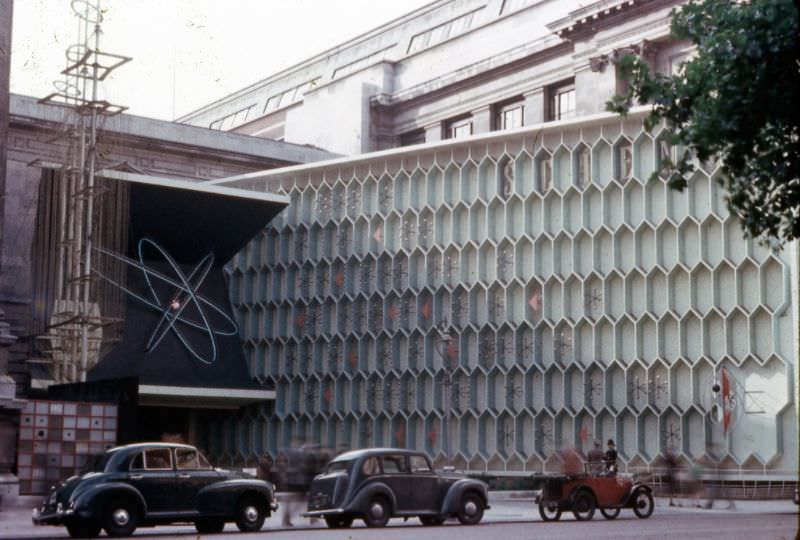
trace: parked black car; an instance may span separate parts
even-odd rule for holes
[[[311,517],[323,517],[330,528],[347,528],[358,517],[369,527],[383,527],[391,517],[418,517],[423,525],[440,525],[446,518],[455,517],[463,524],[476,524],[481,521],[485,509],[489,509],[487,485],[481,481],[456,475],[443,475],[434,471],[427,456],[422,453],[399,449],[367,449],[343,453],[331,461],[324,472],[314,478],[309,494],[308,511],[303,515]]]
[[[193,522],[200,533],[222,532],[226,522],[234,521],[242,532],[260,531],[266,517],[277,508],[272,484],[237,473],[213,468],[197,449],[189,445],[161,443],[141,443],[113,448],[95,458],[80,476],[73,476],[52,489],[40,507],[33,511],[33,523],[39,525],[65,525],[71,537],[97,537],[102,527],[109,536],[130,536],[137,527],[182,522]]]

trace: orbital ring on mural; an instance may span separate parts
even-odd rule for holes
[[[149,353],[158,346],[170,330],[191,355],[202,363],[211,364],[216,360],[217,354],[216,335],[229,336],[238,334],[237,323],[219,306],[197,293],[212,267],[214,262],[214,256],[210,253],[201,259],[187,276],[181,269],[177,262],[161,246],[151,239],[142,238],[137,245],[138,261],[106,249],[96,247],[96,251],[141,271],[147,286],[149,297],[134,291],[110,277],[95,270],[96,274],[134,298],[157,311],[161,311],[161,316],[149,338],[144,351]],[[204,356],[196,351],[183,334],[178,324],[187,326],[205,333],[208,337],[211,350],[210,357]],[[145,262],[143,249],[147,246],[151,246],[162,256],[176,277],[172,278],[150,267]],[[218,329],[212,327],[206,314],[206,309],[210,309],[224,320],[229,329]],[[166,299],[157,293],[155,283],[160,283],[174,288]],[[200,322],[183,315],[186,308],[192,305],[199,316]]]

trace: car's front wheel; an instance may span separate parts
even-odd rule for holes
[[[390,509],[389,504],[384,497],[375,497],[368,503],[366,513],[363,519],[365,524],[369,527],[383,527],[387,524],[390,517]]]
[[[96,538],[100,533],[102,527],[100,523],[94,520],[82,519],[73,519],[66,522],[66,528],[69,534],[73,538]]]
[[[203,534],[215,534],[220,533],[224,530],[225,524],[225,520],[221,518],[212,518],[206,517],[204,518],[198,518],[195,522],[195,527],[198,533]]]
[[[572,510],[576,520],[584,521],[588,521],[593,518],[596,508],[596,502],[594,497],[588,490],[580,490],[574,497],[572,503]]]
[[[103,527],[108,535],[112,537],[124,537],[132,535],[138,525],[139,517],[139,511],[137,506],[134,502],[127,498],[115,498],[107,506],[103,518]]]
[[[255,532],[261,529],[265,520],[266,516],[263,502],[252,496],[244,496],[238,503],[236,507],[235,520],[238,529],[243,532]]]
[[[602,515],[607,519],[610,520],[616,519],[620,513],[620,508],[601,508],[600,510]]]
[[[341,529],[348,528],[352,525],[353,521],[353,517],[345,515],[333,515],[331,516],[325,516],[324,520],[327,526],[332,529]]]
[[[654,502],[652,494],[645,489],[638,489],[634,497],[633,510],[636,516],[640,518],[648,518],[653,513],[654,507]]]
[[[466,525],[473,525],[479,523],[482,519],[484,511],[484,506],[481,497],[472,492],[466,492],[462,497],[459,506],[457,517],[460,523]]]
[[[557,503],[551,502],[539,501],[539,514],[543,521],[556,521],[560,519],[562,513]]]

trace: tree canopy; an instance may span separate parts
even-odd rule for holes
[[[634,103],[651,104],[653,108],[646,121],[648,130],[665,120],[671,134],[670,143],[689,149],[674,161],[664,160],[654,177],[666,178],[671,188],[683,189],[698,163],[713,159],[721,160],[723,176],[719,179],[728,192],[727,202],[730,211],[740,218],[746,234],[775,246],[800,237],[800,55],[799,0],[693,0],[672,12],[671,31],[675,38],[691,40],[697,50],[677,74],[670,76],[652,72],[645,59],[632,55],[625,55],[618,63],[621,75],[629,82],[626,94],[614,96],[607,104],[608,110],[625,114]]]

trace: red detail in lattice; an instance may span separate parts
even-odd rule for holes
[[[430,318],[431,314],[431,309],[430,302],[428,301],[421,307],[420,312],[423,318],[423,319],[427,320]]]
[[[351,351],[350,355],[349,356],[349,362],[351,366],[355,368],[357,366],[358,360],[358,355],[356,351]]]
[[[591,436],[591,432],[590,432],[588,427],[584,424],[581,428],[579,438],[580,436],[581,441],[585,443]]]
[[[393,321],[397,319],[398,315],[398,311],[397,307],[393,304],[389,307],[387,315]]]
[[[295,322],[296,326],[300,327],[300,328],[304,327],[305,323],[305,313],[301,312],[296,317]]]
[[[333,399],[333,392],[331,388],[327,388],[324,393],[324,398],[326,402],[331,402]]]
[[[341,287],[344,283],[345,279],[344,273],[340,271],[339,273],[338,271],[334,278],[334,281],[337,287]]]
[[[536,292],[530,298],[528,303],[531,308],[537,313],[541,310],[542,306],[541,297],[540,293]]]
[[[395,432],[395,436],[396,444],[401,445],[405,444],[404,443],[405,435],[405,431],[403,427],[399,427]]]
[[[382,240],[382,228],[379,226],[375,231],[372,237],[377,242],[381,242]]]
[[[428,433],[428,437],[431,444],[435,444],[438,438],[438,432],[434,429]]]
[[[451,363],[455,363],[457,359],[458,355],[458,344],[454,341],[450,341],[447,346],[446,353],[448,358],[450,359]]]

